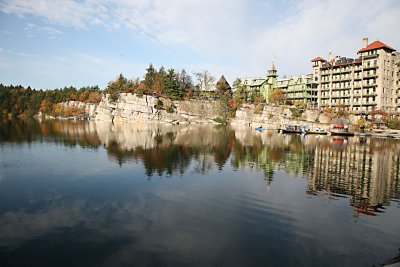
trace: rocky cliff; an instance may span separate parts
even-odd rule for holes
[[[219,116],[219,111],[218,102],[214,101],[201,101],[197,100],[183,101],[172,101],[168,99],[158,98],[152,96],[144,95],[141,98],[136,95],[127,93],[123,93],[116,102],[112,102],[107,95],[103,97],[96,110],[94,119],[98,121],[111,121],[115,123],[122,122],[146,123],[151,122],[158,122],[174,124],[214,123],[213,119]]]
[[[185,124],[215,124],[214,119],[221,117],[220,103],[217,101],[195,100],[185,101],[172,101],[167,99],[144,95],[140,97],[134,94],[124,93],[119,96],[118,100],[114,102],[110,100],[109,95],[104,95],[99,105],[89,104],[85,104],[73,101],[63,104],[69,106],[75,106],[85,109],[85,117],[97,121],[108,121],[114,123],[130,122],[138,125],[150,123]],[[257,112],[257,108],[253,105],[244,105],[241,109],[237,110],[235,118],[231,120],[231,125],[239,125],[255,127],[261,126],[272,129],[278,128],[285,124],[307,124],[312,127],[321,127],[325,126],[330,122],[330,118],[321,113],[317,110],[307,110],[301,113],[294,108],[290,107],[271,106],[265,105],[262,110]],[[350,122],[356,121],[357,117]]]
[[[246,125],[254,127],[263,126],[264,128],[273,129],[279,128],[286,124],[297,124],[295,125],[306,124],[312,127],[322,127],[326,124],[330,122],[329,118],[325,118],[318,110],[307,110],[300,114],[299,111],[293,108],[276,106],[271,106],[265,105],[262,111],[257,113],[254,105],[244,105],[241,109],[237,110],[235,118],[231,122],[232,125]]]

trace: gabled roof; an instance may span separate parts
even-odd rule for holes
[[[326,60],[320,57],[315,57],[317,58],[312,59],[311,62],[320,61],[326,61]]]
[[[225,90],[231,90],[231,88],[230,84],[229,84],[224,76],[225,75],[222,75],[216,85],[217,88],[223,88]]]
[[[378,49],[385,48],[392,51],[396,51],[395,49],[379,41],[374,41],[366,47],[359,50],[358,53],[367,51],[374,50]]]
[[[260,86],[268,80],[265,78],[258,77],[254,78],[248,77],[246,78],[241,78],[243,85],[252,86],[256,86],[256,87]]]

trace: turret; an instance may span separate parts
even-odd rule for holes
[[[273,61],[272,63],[269,69],[268,68],[268,73],[267,77],[271,77],[276,79],[277,75],[278,77],[276,68]]]

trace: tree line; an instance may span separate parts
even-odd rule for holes
[[[78,89],[72,86],[57,89],[41,90],[36,90],[28,87],[0,84],[0,116],[33,116],[41,112],[45,114],[56,116],[77,116],[81,114],[83,110],[68,110],[60,104],[67,101],[78,101],[86,103],[99,103],[104,94],[108,94],[110,100],[116,103],[121,93],[130,93],[135,94],[140,97],[144,95],[150,95],[156,97],[162,97],[174,100],[207,99],[220,100],[223,110],[226,110],[226,117],[232,116],[232,111],[236,106],[232,93],[231,88],[226,81],[219,81],[215,84],[216,79],[207,71],[198,72],[194,73],[195,81],[192,78],[184,69],[178,71],[172,68],[166,70],[163,66],[157,69],[150,63],[142,79],[136,78],[128,79],[124,75],[120,74],[116,79],[109,82],[106,88],[101,89],[97,86],[88,86]]]
[[[23,116],[27,117],[36,115],[40,111],[46,114],[52,115],[58,108],[57,104],[68,101],[78,101],[88,103],[97,103],[101,100],[102,92],[98,86],[88,86],[78,89],[72,86],[59,89],[47,90],[36,90],[29,87],[26,88],[20,85],[16,86],[11,85],[7,86],[0,83],[0,115],[9,115],[13,117],[19,116]]]

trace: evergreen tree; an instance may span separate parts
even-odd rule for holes
[[[156,81],[157,71],[151,63],[147,69],[146,68],[146,73],[144,77],[143,83],[145,86],[146,91],[151,94],[153,89],[153,86]]]

